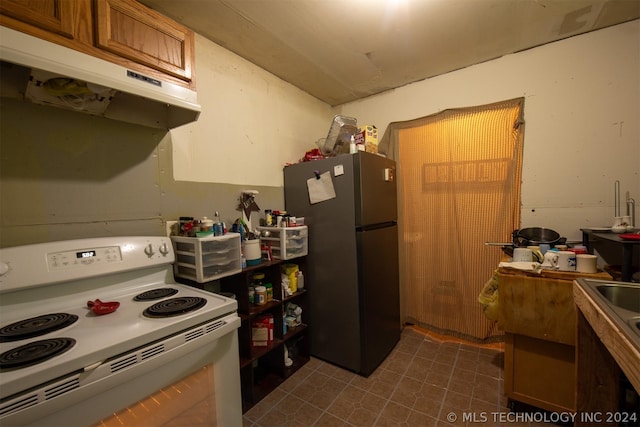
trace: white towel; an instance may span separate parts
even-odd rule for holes
[[[542,271],[542,267],[540,263],[536,262],[500,262],[499,267],[507,268],[511,268],[519,270],[533,272],[538,274]]]

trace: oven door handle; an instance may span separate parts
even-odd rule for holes
[[[83,372],[85,372],[92,371],[96,369],[104,363],[103,361],[100,361],[85,367],[84,366]]]

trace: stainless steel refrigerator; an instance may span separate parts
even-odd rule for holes
[[[284,188],[286,209],[289,214],[304,217],[309,231],[309,253],[307,259],[307,278],[309,297],[308,317],[311,355],[366,376],[372,373],[391,351],[400,338],[401,325],[399,308],[398,245],[395,161],[366,151],[324,159],[284,167]],[[311,198],[309,188],[315,189],[319,183],[334,189],[335,197],[326,196]]]

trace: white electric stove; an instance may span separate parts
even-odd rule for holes
[[[202,425],[241,426],[241,403],[236,330],[240,324],[236,300],[175,282],[171,265],[175,259],[171,241],[165,237],[109,237],[47,243],[0,249],[0,425],[61,425],[88,426],[99,422],[103,425],[122,425],[126,414],[133,414],[130,425],[162,426],[179,418],[201,413]],[[195,397],[179,399],[181,392],[146,415],[140,408],[148,408],[148,401],[159,402],[153,395],[175,387],[193,388],[188,381],[205,386],[207,398],[198,392],[199,408],[192,402]]]

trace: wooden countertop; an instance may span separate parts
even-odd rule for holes
[[[584,278],[602,280],[612,280],[612,277],[607,272],[600,270],[596,273],[582,273],[570,271],[550,270],[544,269],[539,273],[511,268],[505,267],[499,267],[498,272],[502,274],[517,275],[531,277],[545,278],[572,281],[578,278]]]
[[[640,392],[640,348],[632,341],[627,336],[623,331],[617,319],[613,318],[606,312],[599,305],[589,293],[578,281],[573,281],[573,292],[574,300],[577,306],[589,323],[593,330],[611,354],[623,372],[634,387],[636,391]]]

